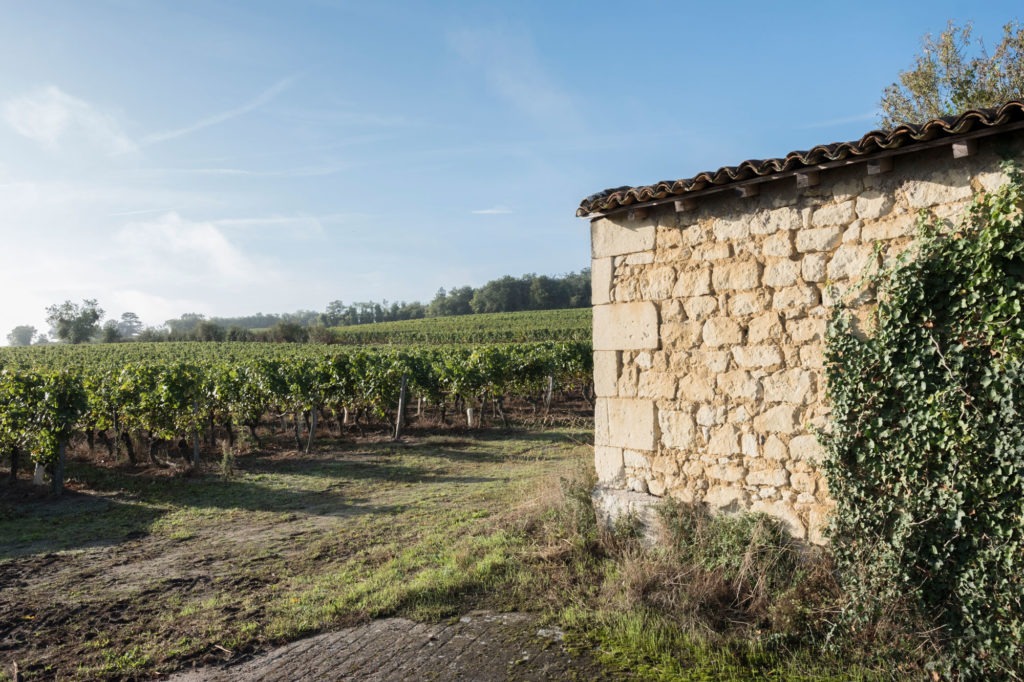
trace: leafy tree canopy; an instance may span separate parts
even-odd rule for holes
[[[75,304],[68,300],[61,304],[47,307],[47,322],[52,326],[54,335],[60,340],[69,343],[76,344],[87,342],[99,333],[99,320],[103,318],[104,311],[98,307],[97,299],[84,299],[81,305]]]
[[[935,118],[954,115],[971,108],[993,107],[1009,100],[1024,98],[1024,28],[1017,21],[1005,24],[1002,39],[990,55],[981,40],[972,40],[972,23],[958,26],[951,21],[937,38],[928,33],[922,40],[922,52],[917,56],[912,68],[899,74],[899,82],[886,87],[880,103],[881,110],[880,123],[884,128],[893,128],[903,123],[918,123]]]
[[[26,346],[30,345],[37,332],[35,327],[27,325],[18,325],[7,336],[8,343],[12,346]]]

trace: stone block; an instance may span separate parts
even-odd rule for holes
[[[744,456],[754,458],[760,457],[760,447],[759,438],[754,434],[750,433],[746,433],[741,436],[741,450]]]
[[[675,268],[669,266],[650,268],[645,274],[641,286],[641,295],[643,299],[653,301],[660,301],[671,297],[676,278]]]
[[[970,183],[970,178],[966,169],[961,167],[954,167],[944,172],[936,174],[929,180],[908,180],[904,183],[903,190],[908,205],[912,210],[927,209],[940,205],[970,199],[973,193]]]
[[[746,480],[747,485],[756,486],[772,486],[777,488],[789,485],[790,474],[787,470],[780,468],[778,469],[766,469],[758,471],[751,471],[747,473]]]
[[[789,444],[789,455],[793,460],[809,462],[813,464],[820,463],[825,453],[824,449],[818,441],[817,437],[811,434],[804,434],[792,438]]]
[[[712,509],[722,512],[733,513],[741,511],[747,508],[748,502],[748,498],[746,492],[740,488],[728,486],[730,487],[712,487],[704,495],[703,502]]]
[[[748,327],[747,339],[749,343],[754,344],[763,343],[767,341],[772,342],[778,342],[782,340],[783,332],[782,322],[778,313],[770,312],[758,316],[750,320]]]
[[[703,296],[711,293],[711,270],[708,266],[698,269],[694,269],[688,270],[678,273],[676,283],[673,289],[672,295],[677,298],[686,298],[696,296]]]
[[[727,411],[725,407],[721,405],[710,405],[705,403],[700,405],[696,414],[696,421],[699,426],[706,427],[720,425],[726,422]]]
[[[714,242],[697,245],[693,250],[692,259],[698,262],[708,262],[728,259],[732,257],[732,248],[730,244],[726,242]]]
[[[592,255],[594,259],[647,251],[653,251],[655,245],[656,229],[654,222],[634,224],[621,219],[599,218],[591,222]]]
[[[815,475],[806,472],[802,473],[792,473],[790,479],[790,486],[797,492],[813,495],[816,489],[816,484],[817,480]]]
[[[693,373],[689,373],[679,378],[678,387],[678,395],[681,400],[693,402],[700,402],[711,401],[714,397],[714,392],[712,380],[707,377]]]
[[[751,511],[757,513],[764,513],[782,521],[790,535],[797,539],[806,539],[807,535],[807,529],[799,515],[787,504],[781,501],[771,502],[758,500],[751,505]]]
[[[715,292],[721,292],[748,290],[756,288],[760,285],[761,265],[755,261],[741,262],[715,265],[712,272],[712,280]]]
[[[740,431],[733,425],[727,424],[713,428],[707,444],[706,451],[709,455],[724,456],[729,456],[740,453]]]
[[[762,452],[764,456],[769,459],[780,461],[786,460],[789,455],[789,451],[787,445],[775,435],[770,435],[764,440]]]
[[[612,260],[615,267],[630,266],[640,266],[654,264],[655,258],[653,251],[642,251],[644,252],[633,253],[625,255],[617,256]]]
[[[762,281],[765,286],[773,288],[788,287],[796,284],[799,278],[801,267],[798,261],[784,259],[770,262],[766,265]]]
[[[850,279],[858,279],[868,271],[869,266],[875,266],[876,258],[873,246],[866,245],[842,244],[836,251],[829,263],[827,270],[829,279],[833,280]]]
[[[743,292],[732,294],[729,298],[729,310],[731,315],[740,317],[757,314],[767,309],[770,304],[770,297],[769,293],[763,290],[756,290],[754,291]]]
[[[595,464],[599,483],[611,484],[622,483],[625,475],[624,466],[623,450],[620,448],[605,446],[595,446]]]
[[[662,340],[665,347],[675,350],[694,348],[700,344],[703,327],[703,323],[698,320],[678,323],[666,323],[661,325]]]
[[[861,239],[866,242],[886,241],[902,237],[911,237],[916,234],[917,228],[915,221],[907,219],[898,219],[879,222],[866,225],[862,228]]]
[[[654,349],[659,348],[658,323],[658,314],[656,306],[650,302],[636,302],[596,306],[593,310],[593,348],[598,351],[619,350]]]
[[[694,367],[706,368],[710,373],[715,374],[727,371],[731,356],[728,350],[720,350],[718,351],[704,351],[693,355],[693,361]]]
[[[638,383],[637,397],[649,398],[673,400],[677,393],[677,377],[663,369],[654,369],[641,372]]]
[[[630,469],[650,469],[650,461],[647,453],[641,451],[625,449],[622,454],[624,466]]]
[[[769,368],[781,365],[783,357],[779,347],[774,345],[755,345],[753,346],[737,346],[732,349],[733,358],[739,368]]]
[[[778,257],[787,258],[794,253],[791,232],[787,230],[768,236],[764,241],[762,245],[762,254],[769,257]]]
[[[592,281],[592,305],[599,305],[606,304],[611,302],[611,294],[613,286],[613,258],[592,259],[591,277]]]
[[[713,347],[717,347],[729,345],[734,345],[742,342],[743,334],[741,327],[735,320],[727,317],[715,317],[707,320],[704,325],[702,333],[702,338],[705,345]]]
[[[816,396],[814,374],[810,371],[798,368],[794,368],[777,372],[763,378],[764,400],[769,403],[780,402],[795,404],[806,404]]]
[[[658,410],[658,419],[661,436],[661,443],[664,447],[682,450],[690,450],[695,447],[696,429],[693,416],[688,412],[676,410]]]
[[[803,318],[791,320],[786,323],[786,330],[793,343],[802,344],[811,341],[819,341],[823,339],[826,329],[826,320],[822,317],[807,317]]]
[[[692,298],[686,299],[683,303],[684,310],[688,318],[696,320],[703,320],[715,313],[718,308],[718,299],[712,296],[698,296]]]
[[[799,211],[791,207],[783,207],[775,209],[759,211],[753,215],[750,221],[750,230],[752,234],[764,235],[772,234],[781,230],[790,230],[802,226],[802,219]]]
[[[598,524],[612,531],[618,521],[625,518],[636,519],[644,542],[650,546],[654,546],[663,531],[657,506],[661,499],[652,495],[624,490],[614,487],[597,485],[591,495]]]
[[[595,351],[593,355],[594,361],[594,384],[595,392],[598,397],[615,397],[617,393],[617,385],[621,364],[619,351]]]
[[[718,391],[735,400],[744,400],[755,401],[760,398],[761,388],[760,382],[754,378],[748,370],[735,370],[718,374],[716,378]]]
[[[801,309],[811,308],[820,304],[820,292],[818,288],[812,285],[797,285],[799,286],[788,287],[776,290],[772,300],[772,308],[776,310],[784,310],[796,308]]]
[[[856,198],[856,211],[858,218],[868,220],[875,220],[889,213],[895,204],[891,192],[875,189],[869,189]]]
[[[855,203],[852,199],[836,203],[823,205],[814,210],[811,220],[813,227],[818,228],[833,226],[845,226],[852,222],[856,217],[855,208]]]
[[[656,408],[653,400],[620,398],[605,398],[604,401],[607,412],[607,440],[601,444],[629,449],[653,451],[656,447],[658,439],[656,413]]]
[[[748,220],[744,216],[737,219],[718,219],[714,221],[712,228],[713,233],[717,241],[734,241],[743,240],[749,237],[750,233],[750,228]]]
[[[796,236],[796,250],[801,253],[829,251],[835,248],[840,242],[843,231],[842,227],[837,226],[814,229],[805,229],[797,231]]]
[[[824,253],[809,253],[804,256],[801,265],[801,274],[803,279],[807,282],[812,282],[817,283],[826,281],[826,270],[828,259],[828,254]]]
[[[795,405],[781,404],[768,409],[754,419],[754,429],[761,433],[772,433],[791,434],[803,429],[798,420],[798,409]]]

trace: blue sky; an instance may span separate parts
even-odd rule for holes
[[[1005,21],[1021,18],[1019,2],[630,2],[349,2],[342,0],[236,1],[0,0],[0,235],[1,336],[19,323],[45,328],[45,306],[68,299],[96,298],[111,318],[131,310],[152,326],[188,311],[223,316],[324,308],[330,300],[429,300],[438,288],[478,284],[506,274],[570,272],[588,266],[589,231],[573,212],[583,197],[606,187],[645,184],[833,141],[856,138],[876,126],[877,103],[884,87],[912,63],[924,33],[938,34],[949,20],[975,22],[975,33],[995,45]]]

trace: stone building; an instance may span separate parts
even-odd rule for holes
[[[824,145],[776,159],[746,162],[681,180],[604,191],[584,199],[576,214],[591,221],[595,386],[595,459],[599,483],[594,495],[600,513],[611,519],[623,513],[649,514],[653,502],[666,495],[718,509],[763,511],[782,519],[796,537],[818,543],[832,502],[817,465],[822,452],[813,430],[827,425],[823,364],[824,334],[830,307],[842,299],[867,319],[872,296],[857,281],[912,245],[920,211],[955,220],[975,193],[993,189],[1005,181],[1000,162],[1008,158],[1024,159],[1024,102],[1010,102],[997,109],[970,111],[958,117],[870,133],[853,142]]]

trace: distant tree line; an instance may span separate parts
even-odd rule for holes
[[[331,340],[330,327],[349,326],[401,320],[474,314],[589,307],[591,293],[590,268],[558,277],[530,274],[519,277],[506,276],[490,281],[478,288],[467,286],[439,290],[429,304],[418,302],[358,302],[347,304],[340,300],[331,301],[323,312],[307,310],[281,314],[258,314],[239,317],[208,317],[198,313],[186,313],[175,319],[166,320],[163,327],[145,327],[136,313],[126,312],[118,319],[110,319],[101,324],[104,314],[95,299],[85,299],[80,305],[68,301],[47,308],[50,335],[39,333],[34,327],[23,325],[14,328],[7,336],[8,343],[14,346],[48,343],[51,339],[66,343],[138,341],[209,341],[326,342]]]

